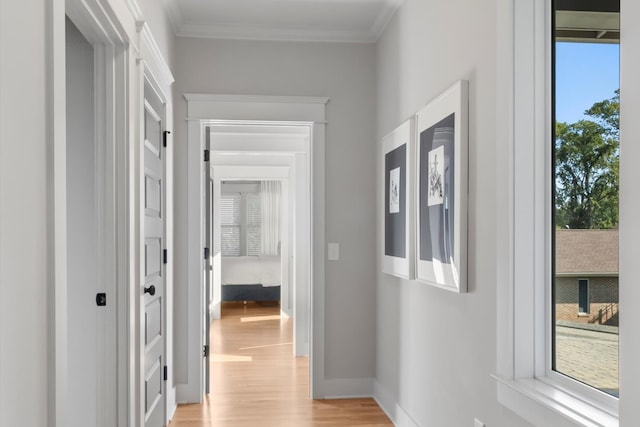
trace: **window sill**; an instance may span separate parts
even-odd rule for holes
[[[541,425],[568,426],[573,425],[589,427],[619,427],[618,417],[595,405],[586,402],[564,391],[536,379],[506,379],[495,375],[491,375],[497,382],[498,400],[501,404],[535,425]],[[540,411],[541,407],[548,411]]]

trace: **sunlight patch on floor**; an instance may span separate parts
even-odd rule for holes
[[[217,354],[213,353],[211,359],[212,362],[250,362],[254,359],[250,356],[246,356],[226,354]]]
[[[279,320],[281,319],[280,315],[270,315],[268,316],[259,316],[247,317],[243,317],[239,320],[244,323],[247,322],[255,322],[264,321],[275,320]]]
[[[282,343],[267,345],[258,346],[244,347],[239,348],[239,350],[247,350],[254,349],[267,348],[281,346],[290,345],[294,344],[292,342],[288,342],[286,343]]]

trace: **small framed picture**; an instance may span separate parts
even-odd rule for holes
[[[412,162],[414,158],[415,141],[414,119],[410,119],[401,125],[382,139],[382,149],[383,193],[382,197],[384,218],[383,231],[384,240],[383,245],[383,272],[407,279],[413,279],[415,274],[414,259],[414,236],[412,223],[414,210],[413,205],[413,197],[414,191]]]
[[[416,116],[417,162],[416,181],[417,185],[416,210],[417,243],[416,254],[416,279],[432,285],[456,292],[467,292],[467,215],[468,193],[468,81],[459,81],[418,112]]]

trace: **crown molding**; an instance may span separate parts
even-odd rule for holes
[[[390,0],[385,3],[384,7],[374,22],[369,32],[374,36],[376,42],[382,35],[387,26],[399,8],[401,7],[405,0]]]
[[[177,35],[180,30],[183,26],[184,20],[181,10],[178,4],[177,0],[162,0],[166,12],[168,16],[172,26],[174,33]]]
[[[362,30],[317,30],[302,28],[281,28],[262,26],[237,25],[224,23],[196,24],[185,22],[184,18],[177,0],[162,0],[166,11],[176,36],[190,38],[226,39],[239,40],[270,41],[326,42],[361,43],[375,43],[379,38],[395,13],[405,0],[387,0],[370,28]]]
[[[302,29],[290,29],[231,25],[223,24],[207,25],[183,24],[175,34],[180,37],[185,37],[219,39],[251,40],[268,41],[283,41],[316,42],[374,43],[377,39],[376,34],[369,30],[365,31],[329,31]]]

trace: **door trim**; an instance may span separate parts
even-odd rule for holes
[[[188,296],[187,325],[188,329],[187,384],[179,385],[177,399],[182,402],[202,402],[204,390],[201,353],[197,350],[202,348],[204,294],[202,281],[203,261],[200,255],[204,242],[204,170],[205,164],[202,160],[206,128],[211,121],[230,120],[237,124],[244,122],[251,124],[279,122],[278,124],[305,122],[312,126],[312,138],[310,152],[310,159],[312,203],[311,216],[312,249],[310,270],[311,281],[310,298],[311,304],[310,329],[310,389],[312,398],[324,396],[324,350],[325,238],[324,214],[325,204],[325,108],[329,98],[228,95],[184,94],[187,102],[188,138],[188,237],[187,244]]]
[[[126,83],[129,76],[129,63],[126,30],[113,17],[115,13],[109,5],[102,5],[95,1],[68,0],[55,19],[67,15],[94,48],[95,146],[96,151],[95,164],[96,191],[95,198],[100,229],[97,248],[99,287],[107,293],[108,312],[99,325],[98,333],[104,346],[98,352],[100,371],[98,382],[98,395],[102,404],[97,417],[100,426],[127,425],[129,418],[127,379],[127,347],[120,344],[121,337],[126,335],[126,325],[116,321],[121,311],[125,309],[127,301],[118,290],[126,288],[128,281],[127,259],[120,254],[127,254],[128,242],[127,226],[128,218],[124,201],[129,191],[127,178],[123,172],[127,170],[126,150],[128,145],[126,113],[130,92]],[[59,294],[58,271],[66,276],[66,240],[60,237],[66,234],[66,229],[56,223],[55,233],[56,257],[56,300]],[[66,422],[56,416],[55,425],[67,425],[72,402],[66,401],[68,394],[65,390],[61,397],[55,397],[60,402],[55,412],[64,411]],[[55,205],[66,203],[66,194],[61,194],[60,187],[66,188],[66,179],[56,179]],[[56,155],[54,161],[56,172],[66,173],[66,166],[59,163]],[[65,379],[71,367],[65,366],[64,372],[56,371],[56,379]],[[56,332],[55,341],[58,349],[63,344],[60,335]],[[118,347],[118,353],[104,351],[106,346]],[[56,317],[61,316],[58,311],[61,307],[58,299],[56,303]],[[62,153],[66,152],[66,136],[61,146]],[[64,63],[64,48],[58,55]],[[65,353],[63,364],[69,359]],[[64,346],[69,345],[64,336]],[[68,330],[65,323],[64,334]]]
[[[117,408],[111,412],[116,421],[110,425],[139,426],[140,403],[136,396],[137,384],[136,343],[136,296],[140,255],[138,230],[140,225],[138,216],[139,186],[139,107],[142,93],[140,60],[145,59],[148,69],[161,84],[170,102],[173,77],[135,1],[128,1],[115,5],[111,1],[93,0],[52,0],[47,9],[46,22],[49,39],[48,67],[47,126],[50,137],[51,151],[48,162],[48,187],[52,195],[48,211],[53,229],[47,237],[51,255],[48,260],[51,291],[48,296],[50,326],[49,331],[49,417],[52,426],[66,427],[71,412],[66,385],[68,370],[66,258],[66,168],[65,23],[66,13],[91,44],[101,46],[101,64],[106,68],[98,95],[101,99],[104,116],[96,118],[104,127],[109,158],[105,164],[104,185],[104,198],[112,215],[108,220],[110,229],[105,232],[105,251],[114,254],[110,262],[115,293],[108,301],[116,304],[117,321],[106,327],[116,328],[118,349],[114,366],[105,376],[115,391]],[[169,101],[167,107],[167,127],[172,128],[173,112]],[[170,400],[174,390],[169,372],[168,396]],[[172,179],[172,161],[168,161],[167,180]],[[171,319],[167,318],[167,335],[171,335]],[[171,244],[172,228],[169,229],[167,245]],[[172,193],[168,192],[167,203],[172,204]],[[175,392],[172,406],[166,407],[175,409]],[[168,157],[174,150],[169,146]]]

